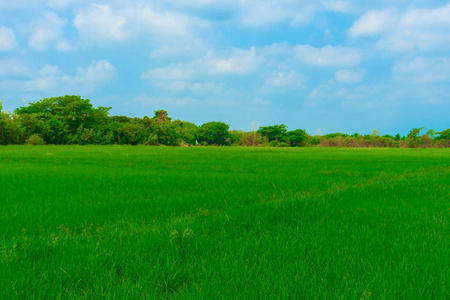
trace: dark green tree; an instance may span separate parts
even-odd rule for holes
[[[2,111],[3,107],[3,101],[0,101],[0,145],[5,145],[9,143],[14,139],[11,135],[13,133],[11,129],[12,122],[11,117],[9,113],[5,111]]]
[[[288,138],[291,147],[292,146],[305,146],[308,141],[309,137],[309,136],[305,130],[301,129],[298,129],[294,130],[287,132]]]
[[[144,117],[143,121],[146,127],[146,133],[147,137],[146,144],[151,145],[163,145],[174,146],[179,145],[180,141],[180,134],[176,131],[176,126],[172,120],[168,115],[167,111],[163,110],[155,111],[155,116],[152,118]]]
[[[278,144],[282,142],[284,142],[288,141],[287,128],[287,126],[283,124],[280,125],[266,126],[264,126],[259,128],[257,132],[262,136],[267,138],[270,142],[274,142]]]
[[[173,125],[179,137],[181,143],[191,145],[195,145],[196,138],[196,134],[198,129],[198,126],[193,123],[188,122],[179,120],[174,120]]]
[[[2,102],[4,101],[0,101],[0,145],[15,144],[23,144],[26,140],[27,135],[24,127],[20,121],[20,117],[16,114],[12,114],[12,115],[8,112],[2,111],[3,107]]]
[[[229,125],[225,123],[221,122],[217,122],[213,121],[214,122],[209,122],[204,124],[199,127],[197,131],[196,138],[200,143],[205,142],[210,145],[231,145],[231,136],[229,132]]]
[[[6,132],[6,126],[9,119],[9,114],[5,112],[2,111],[3,107],[3,101],[0,101],[0,144],[2,144],[2,145],[7,143]]]
[[[34,103],[30,103],[27,107],[21,107],[15,110],[15,113],[23,118],[28,134],[38,134],[44,139],[46,143],[57,144],[64,144],[77,142],[77,137],[80,133],[80,128],[97,131],[102,129],[107,124],[110,107],[102,107],[94,108],[88,99],[83,99],[79,96],[71,96],[67,95],[62,97],[45,98]],[[40,121],[36,122],[30,122],[32,119]],[[35,116],[33,118],[29,117],[31,115]]]
[[[435,138],[438,140],[445,140],[450,139],[450,128],[448,129],[446,129],[441,132],[438,132],[438,136]]]

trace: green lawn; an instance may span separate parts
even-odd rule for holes
[[[145,298],[215,299],[220,298],[262,299],[266,298],[297,299],[450,299],[450,149],[241,148],[199,147],[182,148],[131,146],[0,146],[0,299]]]

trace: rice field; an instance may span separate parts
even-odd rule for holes
[[[213,147],[77,146],[0,146],[0,299],[96,299],[103,298],[154,299],[450,299],[450,151],[446,149],[266,148]]]

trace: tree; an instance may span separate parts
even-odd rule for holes
[[[427,131],[426,134],[427,135],[431,137],[432,138],[433,138],[439,134],[439,133],[434,130],[435,129],[431,129]]]
[[[419,128],[413,128],[410,132],[407,137],[408,142],[408,146],[411,148],[419,148],[423,141],[420,138],[420,134],[421,130],[425,127],[421,127]]]
[[[148,130],[149,136],[146,143],[152,145],[168,145],[170,146],[179,145],[180,135],[176,129],[176,125],[170,120],[172,120],[168,115],[167,111],[163,110],[155,111],[155,116],[151,119],[147,117],[144,117],[144,121],[146,125]]]
[[[266,126],[260,127],[257,132],[261,134],[261,136],[266,137],[269,141],[270,142],[274,142],[279,143],[284,142],[288,140],[287,131],[287,126],[283,124],[279,125],[269,126]]]
[[[445,140],[450,139],[450,128],[448,129],[441,131],[443,132],[438,132],[439,135],[435,138],[438,140]]]
[[[175,129],[178,134],[181,141],[181,143],[192,145],[194,145],[196,140],[196,133],[198,129],[198,126],[193,123],[188,122],[179,120],[174,120],[173,125]]]
[[[307,142],[309,138],[309,136],[305,130],[301,129],[298,129],[290,131],[287,133],[290,145],[291,146],[304,146]]]
[[[170,122],[171,120],[171,119],[168,115],[167,111],[163,110],[157,110],[159,111],[155,111],[155,116],[153,118],[155,121],[156,119],[158,123],[165,122]]]
[[[109,111],[112,107],[102,107],[94,108],[88,99],[83,99],[79,96],[71,96],[67,95],[62,97],[55,97],[43,99],[34,103],[30,103],[27,107],[21,107],[15,110],[15,113],[20,116],[24,120],[31,120],[29,116],[33,115],[35,120],[39,120],[38,125],[34,122],[27,122],[26,130],[29,135],[36,134],[42,136],[46,143],[57,144],[66,144],[77,140],[80,127],[87,129],[91,132],[93,130],[97,132],[107,125]]]
[[[15,114],[11,114],[5,111],[2,111],[3,107],[3,101],[0,101],[0,145],[15,144],[20,144],[24,143],[26,139],[26,135],[25,130],[22,124],[21,124],[19,116]]]
[[[0,144],[6,144],[7,142],[5,131],[6,131],[6,126],[9,118],[9,114],[5,112],[2,111],[3,107],[3,101],[4,100],[0,101]]]
[[[228,130],[229,129],[229,125],[222,122],[216,122],[212,122],[206,123],[200,126],[198,130],[196,135],[198,142],[205,142],[210,145],[230,145],[231,141],[231,136]]]
[[[376,129],[373,129],[373,130],[371,134],[372,137],[375,138],[376,138],[380,136],[380,132]]]

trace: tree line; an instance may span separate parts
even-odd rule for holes
[[[13,113],[2,111],[2,101],[0,101],[0,145],[25,144],[37,145],[50,144],[58,145],[75,144],[84,145],[88,144],[153,145],[180,146],[192,145],[243,146],[272,146],[285,147],[304,146],[339,147],[450,147],[450,128],[438,133],[432,129],[421,135],[422,128],[413,128],[407,136],[394,135],[381,135],[376,129],[369,135],[335,133],[323,135],[318,134],[311,137],[303,128],[289,131],[286,125],[264,126],[249,132],[234,130],[229,130],[229,125],[222,122],[209,122],[198,126],[192,123],[170,118],[165,110],[158,110],[153,117],[134,118],[123,116],[109,116],[110,107],[100,107],[94,108],[89,99],[83,99],[79,96],[67,96],[46,98],[26,106],[15,109]]]

